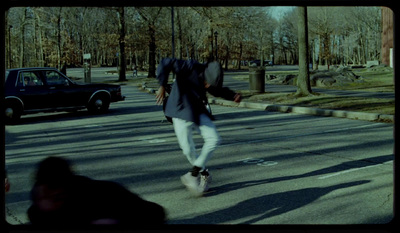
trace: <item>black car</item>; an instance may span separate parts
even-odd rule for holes
[[[65,111],[76,110],[87,108],[90,112],[97,113],[102,113],[107,111],[111,102],[123,101],[125,97],[121,95],[121,88],[119,85],[105,84],[77,84],[71,80],[55,68],[19,68],[6,70],[5,91],[5,117],[8,122],[15,122],[24,114],[43,112]]]

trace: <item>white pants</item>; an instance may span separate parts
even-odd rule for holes
[[[212,155],[217,146],[220,142],[220,138],[218,133],[214,124],[211,120],[205,113],[200,116],[200,123],[201,124],[197,125],[193,122],[191,122],[177,118],[173,118],[173,124],[174,128],[180,147],[187,158],[191,164],[191,165],[205,169],[205,165]],[[193,130],[197,130],[203,138],[204,144],[199,155],[196,151],[195,144],[193,140]]]

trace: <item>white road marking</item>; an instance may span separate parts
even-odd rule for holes
[[[255,164],[261,166],[271,166],[276,165],[279,163],[275,161],[265,161],[262,159],[246,158],[245,159],[235,160],[241,162],[248,164]]]
[[[259,163],[256,165],[263,166],[273,166],[278,164],[278,162],[274,161],[265,161],[261,163]]]
[[[382,165],[391,163],[394,161],[389,161],[384,163],[372,165],[358,168],[354,168],[338,172],[327,175],[325,175],[317,178],[320,179],[325,179],[337,176],[344,174],[345,174],[357,171],[369,168],[377,167]]]

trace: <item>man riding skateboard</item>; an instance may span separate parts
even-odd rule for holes
[[[221,65],[216,61],[203,64],[193,60],[181,60],[169,58],[165,58],[160,63],[157,69],[157,76],[160,86],[156,96],[156,101],[159,105],[163,104],[170,71],[176,74],[176,79],[173,85],[167,102],[165,108],[165,116],[172,118],[175,133],[183,153],[187,158],[192,167],[191,171],[180,177],[181,181],[194,195],[200,196],[208,190],[208,185],[211,181],[211,176],[206,168],[206,164],[210,158],[220,142],[220,137],[213,122],[213,117],[206,107],[207,103],[206,91],[216,97],[220,97],[237,102],[241,102],[241,95],[223,86],[223,73]],[[194,130],[198,131],[201,135],[204,141],[200,154],[197,153],[192,135]]]

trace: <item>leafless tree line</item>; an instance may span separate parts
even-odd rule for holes
[[[83,62],[83,54],[90,53],[92,66],[120,66],[122,70],[129,69],[133,64],[148,71],[150,77],[154,77],[156,65],[162,57],[172,57],[171,7],[123,7],[107,8],[85,7],[16,7],[9,9],[6,13],[6,67],[50,66],[60,68],[64,66],[81,66]],[[297,16],[294,10],[288,12],[278,19],[272,17],[273,8],[269,7],[174,7],[174,20],[175,56],[184,59],[192,58],[201,61],[217,58],[227,68],[240,69],[244,62],[255,59],[270,60],[277,64],[299,64]],[[381,38],[381,7],[308,7],[308,35],[310,61],[316,69],[318,65],[349,64],[363,64],[370,60],[380,60]]]

